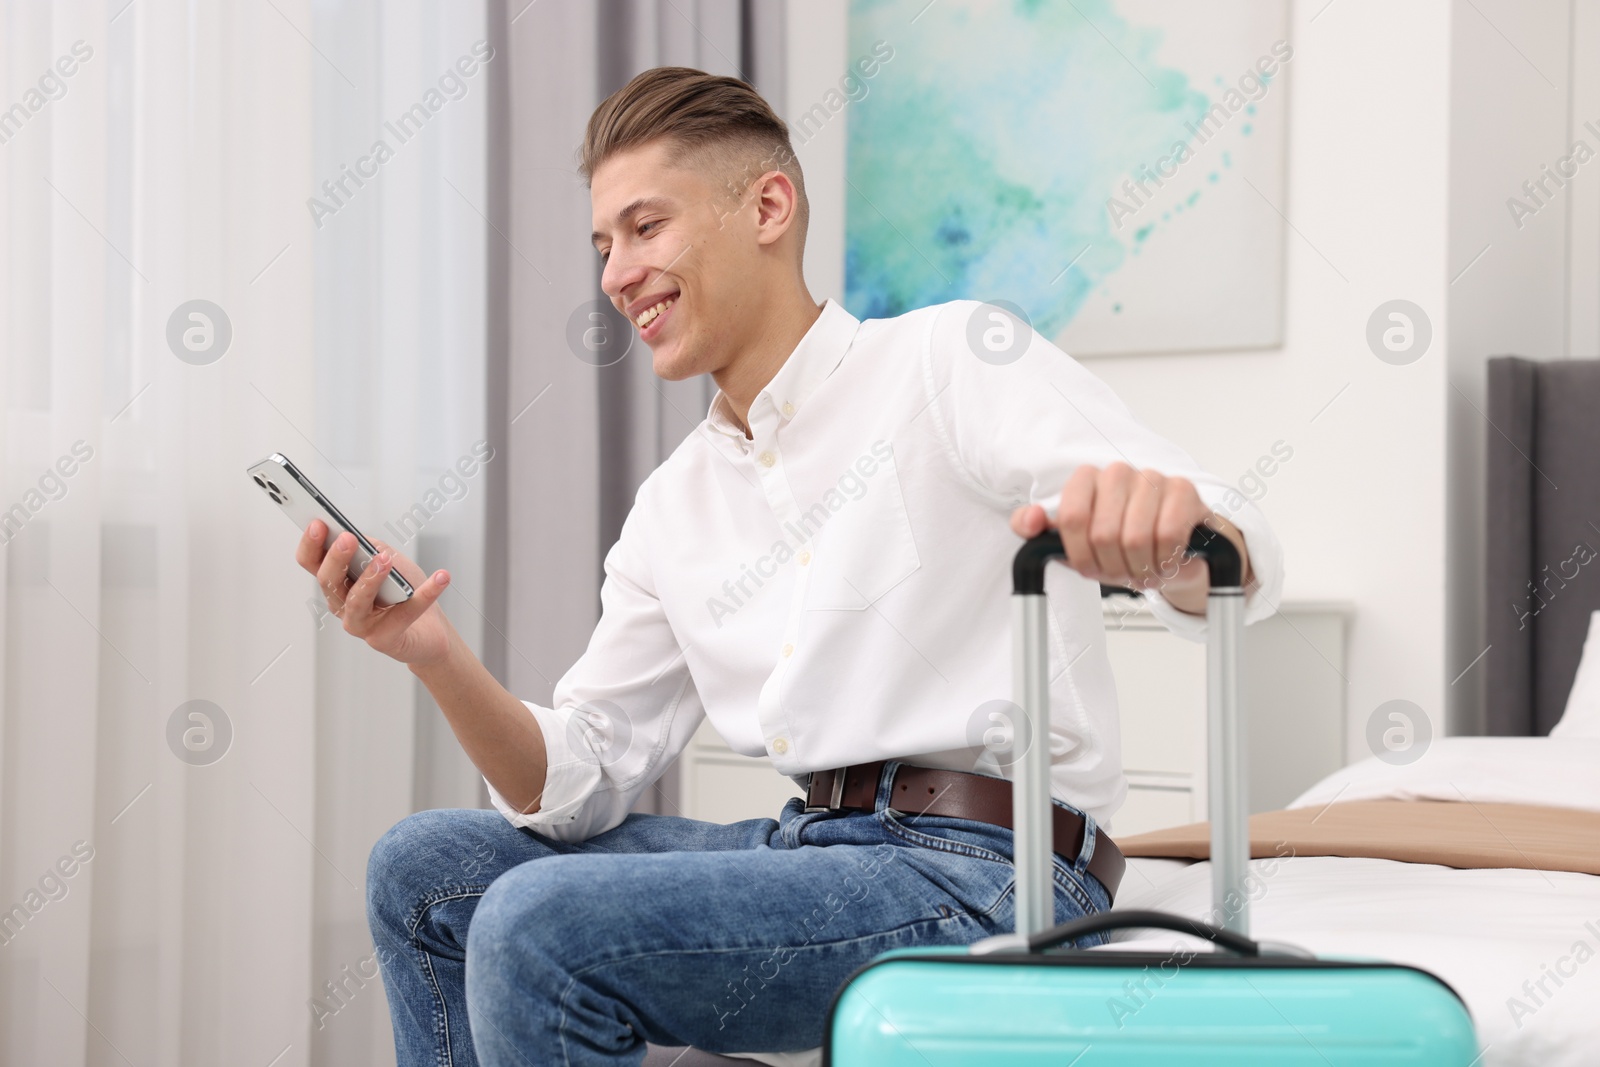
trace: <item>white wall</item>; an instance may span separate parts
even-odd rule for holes
[[[847,56],[847,5],[845,0],[793,0],[786,4],[786,86],[779,110],[788,123],[804,175],[811,212],[804,262],[807,284],[815,297],[842,300],[844,289],[845,156],[848,107],[806,141],[794,132],[795,120],[837,87],[852,57]]]
[[[1277,207],[1288,217],[1285,344],[1277,350],[1123,357],[1090,363],[1150,425],[1181,443],[1214,472],[1236,478],[1280,439],[1295,449],[1259,503],[1288,547],[1287,597],[1346,600],[1354,606],[1347,665],[1350,756],[1364,756],[1366,719],[1379,704],[1398,697],[1414,701],[1444,730],[1449,680],[1462,667],[1446,649],[1446,352],[1450,349],[1449,280],[1460,268],[1448,221],[1452,8],[1446,0],[1392,4],[1377,0],[1295,3],[1290,23],[1288,195]],[[799,151],[814,201],[807,274],[817,296],[842,293],[843,123],[835,123]],[[843,3],[792,5],[787,117],[799,114],[845,70]],[[1399,368],[1379,361],[1366,346],[1366,322],[1377,305],[1397,297],[1416,302],[1433,320],[1433,344],[1420,361]]]

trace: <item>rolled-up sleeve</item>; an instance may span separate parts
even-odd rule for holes
[[[553,688],[551,708],[523,700],[543,733],[549,766],[539,809],[529,814],[516,809],[486,780],[491,803],[512,823],[560,840],[582,840],[618,826],[637,799],[684,748],[705,715],[684,656],[655,591],[640,531],[648,524],[648,479],[604,563],[600,619],[584,652]]]
[[[1250,623],[1273,613],[1280,598],[1283,579],[1282,548],[1262,513],[1226,481],[1202,469],[1185,451],[1141,424],[1109,387],[1047,339],[1018,323],[1014,326],[1021,339],[1012,352],[978,354],[970,338],[983,336],[983,327],[973,328],[975,318],[989,324],[996,309],[971,300],[942,305],[931,318],[923,371],[935,428],[955,463],[979,492],[990,495],[997,507],[1008,511],[1025,503],[1039,503],[1054,519],[1063,487],[1075,468],[1083,464],[1102,467],[1118,462],[1192,481],[1205,505],[1235,524],[1245,537],[1254,581],[1247,595],[1245,617]],[[1173,607],[1158,591],[1145,592],[1153,613],[1174,632],[1200,641],[1205,637],[1205,618]]]

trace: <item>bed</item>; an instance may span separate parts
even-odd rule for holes
[[[1576,865],[1596,866],[1600,858],[1600,738],[1464,738],[1440,738],[1417,763],[1395,767],[1373,758],[1338,771],[1295,800],[1288,810],[1322,822],[1343,810],[1390,803],[1448,805],[1488,827],[1481,836],[1495,861],[1525,865],[1468,868],[1357,855],[1308,855],[1281,836],[1258,833],[1271,816],[1256,816],[1252,825],[1252,854],[1268,857],[1252,861],[1250,932],[1255,938],[1298,945],[1322,956],[1368,957],[1422,966],[1452,985],[1470,1009],[1484,1053],[1480,1064],[1564,1067],[1596,1063],[1600,1032],[1600,874],[1544,868],[1571,862],[1529,847],[1513,826],[1503,838],[1494,828],[1501,812],[1522,808],[1551,811],[1553,818],[1594,837]],[[1209,862],[1132,855],[1116,909],[1152,908],[1206,919],[1211,911]],[[1182,829],[1129,838],[1123,845],[1132,853],[1192,850],[1194,836]],[[1161,949],[1201,943],[1179,935],[1126,932],[1108,947]]]

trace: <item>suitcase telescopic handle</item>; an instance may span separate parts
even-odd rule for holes
[[[1059,531],[1050,529],[1028,540],[1017,552],[1013,564],[1013,591],[1018,594],[1039,595],[1044,593],[1044,575],[1048,563],[1053,560],[1067,561]],[[1204,558],[1208,565],[1210,587],[1215,588],[1237,588],[1241,582],[1241,560],[1237,549],[1228,538],[1200,523],[1195,527],[1186,549],[1186,556]]]
[[[1027,947],[1029,952],[1040,952],[1093,934],[1124,929],[1160,929],[1189,934],[1210,941],[1242,957],[1260,957],[1262,947],[1255,941],[1242,935],[1202,921],[1152,910],[1103,911],[1074,920],[1028,938]]]
[[[1013,560],[1014,702],[1022,714],[1016,732],[1019,751],[1014,764],[1013,794],[1017,935],[1032,937],[1050,929],[1054,918],[1049,745],[1039,741],[1049,737],[1048,620],[1045,608],[1045,572],[1051,560],[1067,560],[1060,536],[1053,528],[1027,540]],[[1248,817],[1243,775],[1244,740],[1239,709],[1239,657],[1243,620],[1242,558],[1234,543],[1203,523],[1193,529],[1185,554],[1205,559],[1208,565],[1207,738],[1213,901],[1225,914],[1224,924],[1234,935],[1248,934],[1248,916],[1244,883],[1249,861]]]

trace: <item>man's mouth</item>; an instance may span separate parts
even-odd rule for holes
[[[677,292],[672,292],[655,303],[635,312],[634,321],[639,331],[640,338],[648,343],[658,337],[664,329],[666,322],[681,294]]]

